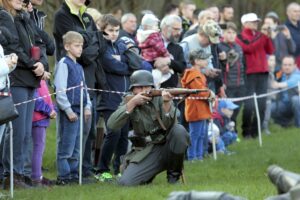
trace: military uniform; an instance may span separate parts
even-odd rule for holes
[[[140,143],[139,147],[134,146],[130,152],[125,157],[124,162],[125,168],[119,181],[119,184],[124,185],[137,185],[150,183],[157,174],[167,169],[167,177],[169,182],[176,182],[180,177],[183,165],[184,155],[189,143],[189,136],[184,127],[177,123],[176,109],[173,103],[168,113],[165,113],[163,106],[163,97],[153,97],[151,101],[136,107],[130,114],[126,110],[126,104],[124,100],[119,107],[110,117],[108,121],[108,127],[113,130],[119,129],[129,121],[131,122],[135,135],[140,141],[145,141]],[[166,129],[165,131],[160,123],[157,115],[158,115]]]

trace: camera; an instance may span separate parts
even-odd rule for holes
[[[282,31],[287,27],[284,25],[278,25],[275,29],[275,31]]]
[[[23,3],[27,6],[30,2],[30,0],[23,0]]]

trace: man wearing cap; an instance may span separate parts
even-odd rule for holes
[[[241,33],[237,36],[236,40],[238,44],[242,47],[246,60],[246,75],[247,79],[246,84],[247,92],[246,90],[247,95],[252,95],[255,93],[258,95],[266,93],[267,91],[268,72],[267,55],[274,53],[274,48],[271,39],[267,36],[258,31],[258,22],[262,20],[259,19],[255,13],[250,13],[242,15],[241,21],[243,25],[243,29]],[[257,121],[253,101],[253,99],[250,99],[245,102],[245,105],[243,115],[242,133],[245,138],[257,137],[258,134]],[[264,115],[266,102],[266,98],[259,98],[258,101],[259,113],[262,120]]]
[[[219,56],[216,47],[211,45],[218,44],[220,41],[219,37],[221,36],[221,29],[216,22],[212,20],[208,20],[204,25],[199,27],[198,32],[199,33],[194,34],[183,39],[181,43],[180,44],[184,50],[185,58],[188,62],[189,52],[190,52],[194,50],[199,50],[199,49],[203,50],[206,54],[211,54],[212,56],[208,61],[208,65],[206,69],[202,71],[204,71],[205,75],[212,79],[212,80],[209,81],[209,87],[213,90],[217,92],[218,92],[218,90],[222,85],[222,81],[218,72],[219,64]]]
[[[129,186],[139,185],[151,183],[155,176],[161,172],[167,170],[167,178],[169,183],[175,183],[179,180],[183,166],[184,156],[189,141],[189,137],[187,132],[182,125],[178,124],[176,120],[176,109],[172,101],[172,96],[167,92],[163,91],[161,96],[150,98],[142,94],[150,90],[155,86],[151,72],[143,70],[138,70],[133,73],[130,78],[130,93],[127,95],[135,95],[129,100],[125,97],[117,110],[112,114],[108,120],[108,128],[116,131],[129,121],[131,122],[134,132],[134,136],[132,136],[133,146],[132,150],[125,156],[123,164],[124,171],[118,182],[120,185]]]

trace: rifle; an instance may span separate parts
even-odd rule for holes
[[[191,94],[196,94],[200,92],[207,92],[210,90],[206,89],[189,89],[179,88],[165,89],[161,88],[163,89],[152,89],[147,92],[143,93],[142,95],[149,97],[161,96],[163,91],[169,92],[172,96],[178,96],[182,95],[187,96]],[[131,100],[135,95],[129,95],[125,96],[125,101],[127,102]]]

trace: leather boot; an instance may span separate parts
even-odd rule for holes
[[[180,178],[182,174],[183,165],[184,159],[184,154],[180,154],[170,153],[168,157],[167,173],[167,177],[168,183],[173,184],[177,183]]]
[[[26,189],[31,187],[25,183],[24,176],[16,174],[14,174],[14,180],[12,181],[14,181],[13,185],[14,183],[14,188],[19,188]],[[3,181],[3,189],[5,190],[9,190],[10,188],[10,176],[6,176]]]

